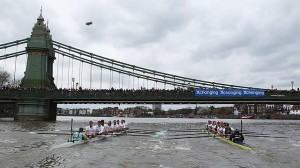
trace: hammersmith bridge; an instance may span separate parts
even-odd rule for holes
[[[234,104],[238,103],[281,104],[300,104],[300,96],[299,91],[292,90],[288,91],[242,86],[212,82],[161,72],[137,66],[104,57],[54,40],[51,35],[49,27],[44,23],[44,19],[41,13],[33,27],[30,37],[13,41],[8,43],[0,44],[0,65],[6,66],[6,70],[13,75],[14,83],[4,84],[0,90],[0,103],[12,103],[16,104],[18,108],[15,116],[15,120],[56,120],[56,116],[57,104],[103,104],[107,103],[124,104]],[[25,56],[27,60],[26,68],[23,78],[16,85],[15,76],[18,69],[17,59],[21,56]],[[14,65],[6,65],[7,60],[15,60]],[[19,51],[21,45],[26,46],[24,50]],[[88,76],[82,74],[84,72],[89,72]],[[57,69],[53,66],[56,61]],[[89,83],[89,86],[84,86],[84,84]],[[85,80],[89,75],[89,81]],[[97,77],[93,75],[96,71]],[[66,82],[68,86],[63,86]],[[98,83],[96,87],[93,83]]]

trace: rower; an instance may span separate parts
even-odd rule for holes
[[[237,143],[242,144],[244,140],[244,137],[238,130],[237,128],[230,137],[229,139],[234,142]]]
[[[218,130],[220,126],[220,122],[218,121],[216,124],[215,129],[213,131],[216,135],[218,132]]]
[[[108,123],[106,129],[106,133],[113,133],[114,130],[113,129],[111,121],[108,121]]]
[[[103,126],[103,133],[101,134],[106,134],[107,132],[106,133],[107,129],[107,124],[105,124],[104,120],[102,120],[100,121],[102,128]]]
[[[217,124],[216,126],[216,121],[213,121],[212,123],[211,130],[210,131],[214,132],[216,130]]]
[[[104,130],[104,126],[102,126],[101,121],[98,121],[98,125],[95,126],[96,134],[99,135],[103,134]],[[104,120],[103,121],[104,123]]]
[[[118,130],[118,131],[122,131],[123,129],[121,125],[119,120],[116,121],[116,122]]]
[[[129,129],[128,123],[124,120],[123,121],[124,129],[127,130]]]
[[[88,138],[92,138],[95,137],[96,133],[96,130],[93,126],[93,121],[89,121],[89,126],[86,127],[85,132],[85,133]]]
[[[220,122],[220,124],[217,130],[217,134],[222,135],[224,134],[224,123],[222,122]]]
[[[208,123],[206,125],[206,129],[209,131],[211,131],[212,127],[212,121],[210,120],[208,120]]]
[[[112,127],[112,128],[114,132],[118,131],[118,127],[116,123],[116,120],[113,120]]]
[[[79,128],[79,131],[74,133],[72,137],[74,143],[74,141],[88,140],[86,139],[88,139],[86,135],[85,134],[84,132],[83,134],[83,128]]]
[[[229,123],[224,123],[224,128],[225,126],[223,133],[223,134],[225,137],[229,137],[232,133],[232,129],[229,125]]]
[[[124,129],[124,123],[122,119],[120,122],[119,128],[120,126],[121,131],[125,130]]]

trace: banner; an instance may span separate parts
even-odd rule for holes
[[[259,89],[195,89],[195,96],[202,97],[258,97],[265,96],[265,90]]]

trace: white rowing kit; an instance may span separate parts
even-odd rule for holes
[[[93,134],[95,130],[94,126],[92,127],[88,126],[87,125],[86,130],[88,134]]]

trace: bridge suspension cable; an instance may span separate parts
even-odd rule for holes
[[[61,87],[59,88],[63,88],[63,83],[64,77],[63,73],[64,75],[64,70],[63,72],[64,68],[64,57],[66,56],[62,55],[61,68],[62,66],[61,71]],[[68,78],[68,80],[69,80],[69,79]]]
[[[67,77],[68,81],[67,79],[68,84],[69,85],[67,85],[69,89],[70,87],[70,65],[71,59],[69,56],[68,59],[69,57],[68,62],[68,73]]]
[[[14,66],[14,75],[13,84],[15,87],[16,83],[16,72],[17,64],[16,66],[17,62],[17,56],[15,57]],[[18,49],[18,45],[16,45],[16,53]]]
[[[101,66],[104,68],[112,64],[116,66],[112,68],[113,71],[118,72],[126,74],[130,74],[135,77],[139,77],[145,79],[149,76],[155,74],[155,79],[151,78],[148,79],[151,80],[155,82],[164,83],[181,87],[194,87],[213,88],[211,87],[218,88],[231,88],[252,89],[260,89],[258,88],[249,87],[243,86],[234,85],[219,83],[206,81],[179,76],[148,69],[125,63],[111,59],[106,58],[102,56],[96,55],[92,53],[81,50],[61,43],[54,41],[53,40],[53,45],[56,47],[60,48],[61,52],[63,48],[65,50],[69,50],[72,52],[88,57],[93,57],[93,59],[103,62],[97,66]],[[129,72],[125,70],[122,72],[119,70],[122,68],[115,68],[117,67],[123,67],[124,69],[129,69],[134,70],[134,74],[132,73],[127,73]]]
[[[6,59],[19,56],[26,54],[28,52],[25,50],[17,52],[16,52],[8,54],[7,54],[0,56],[0,60]]]
[[[59,77],[58,73],[59,75],[58,71],[59,73],[59,60],[60,56],[59,54],[58,54],[57,58],[58,56],[57,61],[57,69],[56,73],[57,71],[56,78],[56,86],[58,86],[58,81]]]
[[[4,62],[3,65],[4,63],[3,68],[3,72],[6,71],[6,50],[5,48],[4,54],[5,58],[4,57]],[[1,61],[1,56],[0,59]]]
[[[0,49],[4,49],[15,46],[26,43],[28,42],[29,38],[24,38],[26,39],[17,40],[12,42],[1,44],[0,45]]]
[[[115,67],[112,67],[108,65],[102,64],[98,62],[93,61],[92,63],[89,59],[83,58],[81,58],[75,55],[67,53],[67,52],[60,50],[55,49],[57,50],[54,51],[60,54],[64,54],[66,56],[71,57],[75,60],[81,61],[86,63],[89,64],[94,64],[92,65],[97,66],[110,70],[114,70],[112,71],[118,72],[129,75],[129,78],[131,77],[130,76],[135,77],[139,77],[145,79],[147,79],[154,82],[154,88],[155,86],[155,82],[159,82],[161,83],[166,82],[166,84],[174,85],[182,87],[186,87],[186,84],[181,81],[179,81],[175,83],[172,82],[174,81],[165,81],[162,79],[154,77],[143,75],[135,73],[130,72],[132,71],[127,70],[123,70],[119,68]],[[128,81],[130,84],[130,80]]]
[[[81,85],[79,86],[83,86],[83,74],[82,76],[83,70],[83,61],[80,62],[81,66],[81,73],[80,71],[81,75],[80,81]]]

